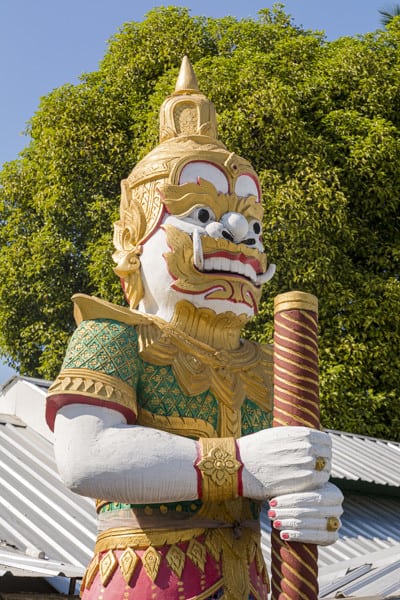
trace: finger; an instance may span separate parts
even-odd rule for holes
[[[302,531],[290,530],[283,530],[279,533],[282,540],[292,542],[298,542],[305,543],[316,544],[324,546],[332,544],[338,540],[339,536],[338,531],[332,532],[321,530],[306,530]]]
[[[270,501],[270,507],[275,509],[278,508],[288,508],[324,506],[333,506],[340,505],[343,501],[343,495],[339,488],[328,481],[323,487],[316,489],[312,491],[296,493],[291,493],[274,497]]]
[[[338,505],[309,508],[296,508],[274,509],[268,511],[268,517],[272,520],[276,519],[280,521],[287,519],[299,519],[303,520],[314,519],[326,519],[330,517],[340,517],[343,513],[342,505]]]
[[[281,531],[320,531],[335,533],[329,530],[328,525],[328,518],[320,518],[312,518],[298,519],[294,518],[282,519],[273,521],[273,527]],[[339,518],[335,517],[336,521],[335,526],[338,530],[341,526],[341,522]],[[331,520],[332,516],[329,516],[329,520]]]

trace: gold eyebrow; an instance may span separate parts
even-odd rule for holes
[[[159,188],[163,204],[167,207],[168,212],[176,216],[185,216],[195,208],[202,206],[208,206],[213,212],[218,222],[224,213],[231,212],[237,212],[244,215],[248,220],[253,219],[262,220],[263,212],[263,208],[255,196],[240,197],[235,194],[226,194],[218,193],[214,185],[200,177],[198,183],[186,183],[181,185],[165,184]]]

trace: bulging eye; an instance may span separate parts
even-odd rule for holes
[[[262,228],[261,222],[257,220],[251,220],[249,224],[249,231],[254,233],[257,236],[261,234]]]
[[[263,247],[262,242],[260,238],[262,230],[262,225],[260,221],[252,218],[248,225],[248,230],[245,238],[240,242],[250,247],[256,248],[261,251],[263,251]]]
[[[194,209],[186,216],[186,220],[190,220],[193,222],[204,226],[216,220],[215,216],[212,210],[208,207],[205,206],[201,206]]]

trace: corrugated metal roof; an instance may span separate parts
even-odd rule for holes
[[[0,526],[0,541],[25,553],[27,548],[31,554],[42,551],[51,560],[65,562],[80,568],[82,573],[92,554],[96,532],[96,521],[93,501],[76,495],[65,488],[61,481],[57,472],[51,443],[28,427],[23,428],[8,423],[0,425],[0,491],[1,503]]]
[[[82,578],[82,567],[77,567],[68,563],[61,562],[47,559],[30,557],[17,551],[8,549],[4,547],[0,546],[0,578],[8,573],[21,577],[41,577],[50,578],[60,576],[64,576],[70,578]]]
[[[78,597],[82,575],[82,567],[77,567],[67,563],[41,558],[30,557],[13,549],[0,545],[0,580],[1,598],[10,597],[6,592],[19,592],[15,597],[12,593],[11,598],[28,597],[21,593],[34,591],[37,593],[52,589],[53,591],[48,597],[54,597],[54,593],[57,592],[68,598]]]
[[[400,487],[400,443],[336,431],[328,430],[333,446],[333,454],[332,477],[339,479],[365,482],[375,484]]]
[[[368,555],[333,565],[327,568],[323,568],[320,573],[320,598],[346,598],[350,597],[365,598],[400,598],[400,543],[391,548],[384,550],[378,550]]]

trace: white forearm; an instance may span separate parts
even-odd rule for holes
[[[76,404],[63,407],[57,414],[55,425],[55,455],[60,474],[65,484],[74,492],[91,497],[129,503],[150,503],[192,500],[197,498],[197,476],[194,466],[197,454],[195,441],[179,436],[141,426],[128,426],[120,413],[110,409]]]
[[[137,504],[181,501],[197,499],[199,494],[197,464],[198,452],[204,458],[202,445],[191,439],[146,427],[127,425],[123,416],[117,411],[96,406],[75,404],[63,407],[57,414],[55,425],[55,454],[61,477],[70,489],[82,495],[114,501]],[[237,442],[242,467],[243,496],[263,501],[272,496],[311,490],[322,486],[328,481],[330,466],[330,440],[326,434],[302,427],[283,427],[263,431],[240,438]],[[224,469],[224,460],[217,460],[212,454],[206,457],[208,466],[205,471],[200,466],[203,488],[203,498],[207,498],[211,475],[207,474],[208,467]],[[230,499],[235,496],[235,485],[230,484],[229,489],[218,488],[213,494],[222,499]],[[324,469],[316,470],[316,460],[323,458]],[[219,440],[210,441],[212,446],[218,447]],[[204,488],[204,476],[208,482]]]

